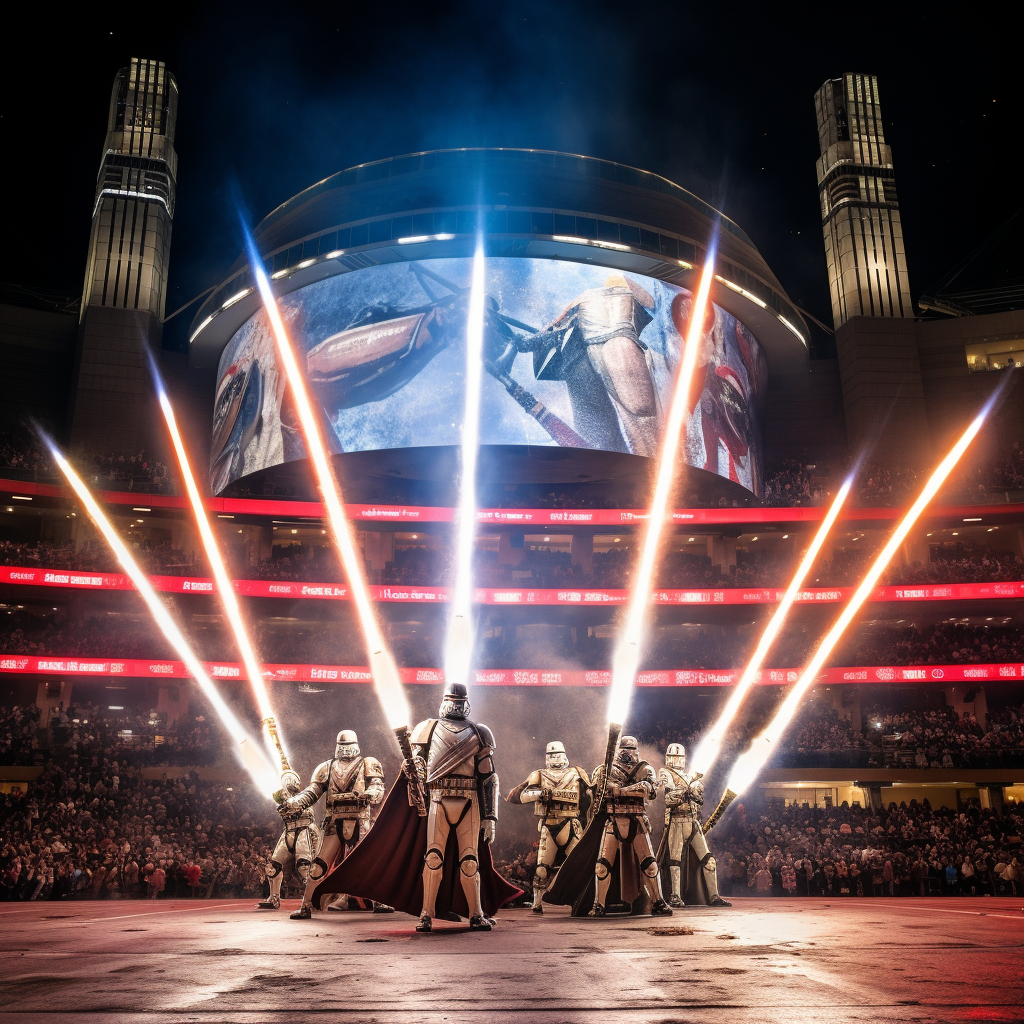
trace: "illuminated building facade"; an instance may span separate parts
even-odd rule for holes
[[[97,180],[90,243],[80,317],[80,330],[72,397],[71,427],[73,444],[82,448],[117,449],[133,444],[132,430],[142,430],[144,417],[136,414],[152,393],[145,358],[146,349],[158,350],[165,307],[167,271],[174,206],[177,156],[173,146],[178,97],[176,81],[161,61],[134,58],[115,78],[101,163]]]
[[[825,246],[835,328],[856,316],[913,317],[902,231],[890,147],[885,143],[876,76],[849,73],[825,82],[815,95],[820,151],[817,174]]]

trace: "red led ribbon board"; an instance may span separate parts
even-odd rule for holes
[[[176,660],[18,655],[0,655],[0,673],[136,679],[181,679],[190,677],[183,663]],[[817,682],[834,685],[839,683],[974,682],[1024,679],[1024,665],[1017,663],[1004,664],[836,667],[822,670]],[[474,672],[474,685],[513,686],[609,686],[611,671],[594,670],[495,669]],[[368,667],[301,664],[266,664],[263,672],[268,681],[307,683],[370,683]],[[737,682],[743,669],[684,669],[642,672],[636,677],[639,686],[731,686]],[[444,682],[444,670],[433,668],[401,668],[400,675],[405,684],[436,684]],[[245,667],[236,663],[205,662],[207,671],[212,679],[245,681]],[[782,685],[794,683],[801,673],[799,668],[765,669],[760,674],[761,685]]]
[[[477,588],[474,598],[478,604],[519,606],[526,605],[616,605],[626,603],[628,591],[591,588],[531,589],[505,588]],[[882,602],[960,600],[1024,597],[1024,582],[989,583],[877,587],[871,600]],[[123,574],[22,567],[0,566],[0,582],[18,585],[106,590],[134,590],[129,578]],[[785,591],[781,588],[726,588],[722,589],[657,589],[651,597],[659,605],[751,605],[779,603]],[[349,600],[348,587],[333,583],[282,581],[236,580],[233,585],[240,596]],[[450,599],[448,587],[376,585],[369,587],[372,600],[384,602],[445,603]],[[216,592],[213,579],[176,576],[152,576],[151,581],[158,591],[175,594]],[[801,591],[796,600],[805,604],[834,603],[849,599],[854,588],[841,588],[812,588]]]

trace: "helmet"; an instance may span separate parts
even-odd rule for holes
[[[337,735],[336,744],[335,757],[344,760],[350,760],[359,756],[360,752],[357,735],[353,730],[342,730]]]
[[[290,797],[299,793],[302,789],[300,776],[294,771],[289,769],[281,773],[281,789]]]
[[[686,756],[684,744],[674,742],[668,744],[665,756],[665,761],[666,765],[684,770],[686,766]]]
[[[468,688],[464,683],[451,682],[446,685],[439,712],[441,718],[452,720],[463,720],[469,717],[471,708],[468,696]]]
[[[546,751],[546,767],[558,769],[568,767],[569,763],[566,753],[564,745],[561,741],[552,741],[547,744]]]
[[[622,764],[632,766],[638,763],[639,759],[638,740],[632,736],[622,736],[620,739],[618,753],[615,760]]]

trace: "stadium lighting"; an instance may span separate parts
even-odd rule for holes
[[[725,735],[750,690],[757,681],[763,663],[822,548],[852,488],[856,475],[856,470],[847,477],[817,531],[786,591],[759,640],[756,648],[719,718],[699,744],[692,760],[692,770],[706,774],[718,758]]]
[[[410,712],[393,656],[386,646],[369,596],[360,555],[356,550],[337,479],[294,350],[269,280],[264,270],[251,235],[246,230],[245,239],[252,270],[276,344],[281,364],[291,389],[302,431],[316,476],[331,532],[343,566],[369,653],[371,673],[375,689],[389,723],[406,753]]]
[[[146,604],[157,626],[182,660],[236,744],[242,762],[259,789],[269,796],[278,788],[277,776],[259,747],[224,701],[174,619],[110,521],[80,477],[50,439],[44,435],[43,439],[54,461],[80,500]]]
[[[712,241],[692,306],[689,329],[676,381],[658,464],[658,471],[639,560],[628,604],[624,630],[613,655],[612,676],[607,715],[608,725],[620,729],[627,715],[639,662],[647,609],[650,602],[655,565],[672,490],[680,445],[685,437],[690,388],[699,350],[703,340],[704,317],[714,272],[715,246]]]
[[[737,760],[730,774],[725,792],[719,805],[708,820],[708,827],[713,826],[730,802],[751,784],[773,753],[779,741],[798,711],[802,699],[815,682],[822,667],[862,606],[872,594],[883,572],[906,538],[912,528],[954,468],[984,424],[1002,390],[999,387],[936,468],[912,505],[891,535],[838,618],[820,642],[809,663],[773,718],[748,749]]]
[[[462,427],[460,504],[458,516],[455,584],[445,650],[444,666],[446,682],[470,683],[470,668],[473,646],[472,614],[473,610],[473,561],[477,506],[476,479],[478,459],[484,323],[486,290],[483,238],[478,236],[473,260],[466,334],[465,402]]]
[[[213,574],[221,604],[229,623],[254,693],[264,733],[264,738],[271,756],[279,758],[283,771],[289,767],[289,761],[278,732],[275,715],[265,683],[261,665],[255,653],[244,621],[235,590],[204,506],[176,420],[174,411],[155,366],[153,374],[161,407],[206,556]]]

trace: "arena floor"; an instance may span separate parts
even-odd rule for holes
[[[1010,1021],[1024,1019],[1024,900],[963,899],[822,901],[737,899],[732,910],[693,909],[668,919],[574,920],[555,910],[538,919],[525,910],[503,912],[493,934],[472,933],[452,924],[427,937],[414,934],[414,919],[402,915],[322,914],[310,922],[290,922],[285,912],[255,912],[250,901],[183,901],[0,905],[0,1021],[242,1022],[331,1019],[409,1024],[420,1022],[655,1022]]]

